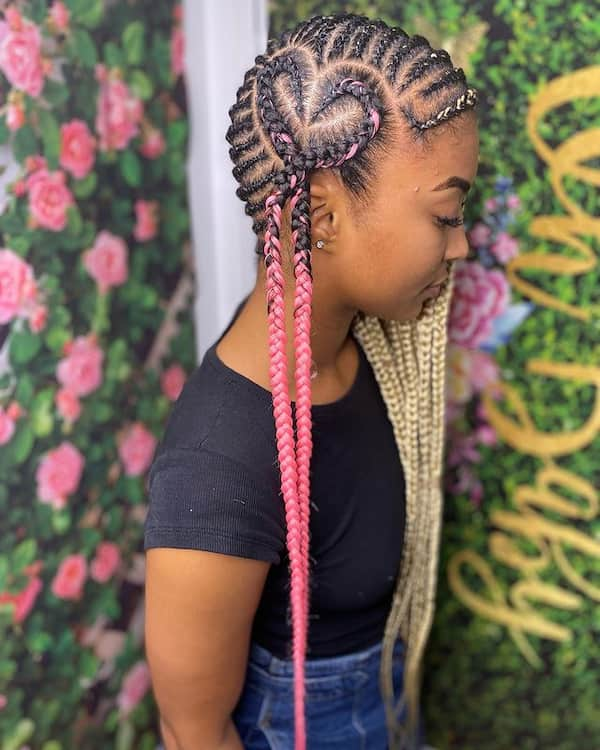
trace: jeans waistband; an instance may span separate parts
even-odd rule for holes
[[[367,668],[377,664],[380,659],[383,645],[383,640],[365,649],[340,656],[307,658],[305,662],[305,677],[311,677],[328,676]],[[291,677],[293,673],[293,659],[280,659],[265,648],[253,642],[250,651],[250,661],[274,675]],[[394,646],[394,654],[404,653],[405,644],[401,640],[397,640]]]

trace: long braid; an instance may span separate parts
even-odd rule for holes
[[[367,194],[376,148],[387,144],[404,122],[418,142],[426,132],[476,106],[477,92],[467,87],[463,71],[454,67],[446,50],[433,50],[422,36],[409,37],[402,29],[349,13],[313,18],[269,41],[265,55],[259,55],[238,91],[227,135],[238,191],[258,239],[256,249],[265,259],[269,330],[270,373],[290,567],[293,641],[296,750],[305,747],[304,698],[304,663],[308,622],[310,467],[312,449],[311,390],[311,314],[312,292],[309,180],[314,169],[337,168],[345,185],[356,197]],[[443,393],[447,316],[452,284],[451,280],[437,299],[426,302],[419,320],[402,323],[357,315],[353,329],[371,364],[385,402],[405,474],[406,522],[399,573],[384,636],[380,677],[392,749],[414,747],[417,728],[422,658],[433,616],[442,510],[440,485],[443,444]],[[283,208],[290,200],[292,259],[295,282],[294,323],[296,406],[294,414],[289,397],[284,294],[284,258],[280,240]],[[392,665],[394,645],[399,636],[406,642],[404,683],[399,702],[394,695]],[[406,731],[399,715],[407,705],[409,710]]]

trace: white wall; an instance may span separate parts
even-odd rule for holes
[[[195,303],[196,333],[199,360],[228,323],[237,305],[253,286],[255,275],[254,237],[250,218],[244,214],[244,204],[235,194],[237,184],[231,173],[232,165],[225,136],[229,123],[228,108],[235,103],[236,91],[242,84],[245,71],[254,65],[254,57],[264,51],[267,39],[268,17],[266,0],[184,0],[184,11],[186,39],[187,92],[189,108],[190,134],[188,177],[192,237],[197,278],[197,295]]]

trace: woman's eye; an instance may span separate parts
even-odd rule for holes
[[[441,216],[435,217],[439,225],[446,226],[454,227],[461,226],[464,222],[464,218],[463,218],[466,201],[466,197],[461,203],[460,207],[461,215],[454,217],[445,216]]]
[[[456,227],[462,225],[464,221],[462,216],[454,217],[439,216],[435,218],[440,225],[447,226]]]

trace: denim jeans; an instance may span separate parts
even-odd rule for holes
[[[307,659],[305,670],[305,705],[307,750],[387,750],[388,746],[384,707],[379,686],[379,671],[382,643],[363,650],[342,656]],[[281,660],[262,647],[252,643],[243,692],[233,714],[233,720],[246,750],[294,750],[293,664],[291,660]],[[394,648],[393,675],[395,695],[399,697],[402,686],[404,645],[399,639]],[[424,741],[423,724],[420,725],[420,747]]]

